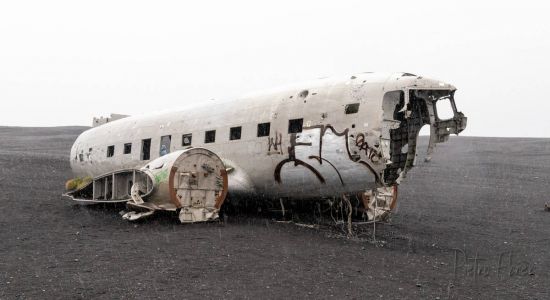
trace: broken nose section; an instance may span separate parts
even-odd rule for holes
[[[450,134],[458,134],[466,128],[467,120],[463,113],[457,111],[454,99],[454,89],[413,89],[404,91],[392,91],[385,94],[383,102],[383,121],[381,143],[386,165],[383,174],[382,186],[392,186],[399,183],[406,175],[407,171],[414,166],[416,159],[416,147],[419,131],[425,125],[429,125],[431,134],[426,161],[429,160],[436,144],[447,141]]]
[[[430,112],[430,138],[425,161],[427,162],[431,160],[431,156],[437,143],[441,143],[446,142],[449,138],[450,134],[455,134],[457,135],[465,129],[467,125],[467,119],[462,112],[457,111],[454,99],[454,90],[448,98],[440,98],[431,101],[431,105],[428,104],[428,109]],[[437,106],[438,101],[442,101],[445,99],[449,99],[453,110],[453,114],[452,118],[444,119],[442,120],[439,116],[437,109],[438,105]]]

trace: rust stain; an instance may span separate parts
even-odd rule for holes
[[[398,187],[399,186],[395,185],[393,187],[393,194],[392,201],[390,205],[390,210],[394,210],[395,209],[397,205],[398,191]]]
[[[178,199],[177,196],[176,189],[174,186],[174,181],[175,175],[178,169],[176,167],[172,167],[169,176],[169,181],[168,179],[169,187],[170,199],[173,204],[178,208],[180,208],[182,207],[181,203]]]
[[[223,185],[221,194],[216,198],[215,207],[218,209],[220,209],[223,203],[224,202],[228,192],[228,177],[227,172],[224,168],[220,169],[220,175],[223,179]]]

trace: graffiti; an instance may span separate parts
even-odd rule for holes
[[[168,178],[168,170],[162,170],[154,176],[155,182],[157,184],[158,184],[167,180]]]
[[[377,149],[370,147],[363,133],[359,133],[356,138],[355,140],[355,144],[359,149],[359,151],[364,151],[365,155],[367,156],[369,160],[374,161],[379,161],[381,157],[381,153]]]
[[[372,164],[373,161],[380,161],[381,155],[378,150],[369,146],[363,133],[359,133],[355,139],[355,145],[360,152],[364,153],[366,159],[362,159],[361,155],[352,154],[349,147],[349,130],[347,127],[344,131],[338,132],[332,125],[317,125],[315,126],[304,127],[304,130],[320,129],[319,138],[318,155],[309,155],[308,159],[316,160],[321,165],[325,162],[333,168],[339,177],[340,183],[344,186],[345,184],[340,172],[333,163],[323,157],[323,138],[328,130],[338,137],[344,137],[346,150],[348,157],[351,161],[361,164],[368,168],[371,173],[375,176],[376,182],[380,182],[380,174],[378,174]],[[322,174],[314,167],[303,160],[296,158],[296,147],[303,146],[313,146],[312,142],[298,142],[296,133],[290,135],[290,145],[288,148],[288,157],[277,164],[274,173],[275,182],[281,183],[281,171],[283,166],[288,163],[292,163],[296,166],[302,166],[306,168],[314,174],[323,185],[326,181]]]
[[[282,155],[283,153],[282,140],[282,134],[278,132],[275,132],[275,137],[268,137],[268,155],[273,154],[278,154]]]
[[[307,158],[311,159],[315,159],[320,163],[318,164],[322,164],[323,161],[327,162],[336,172],[343,187],[345,184],[341,175],[339,171],[331,162],[324,158],[317,156],[310,156]]]
[[[309,170],[318,178],[320,182],[324,184],[325,180],[323,176],[312,166],[305,162],[301,160],[296,158],[295,151],[295,146],[312,146],[312,143],[305,143],[296,141],[297,134],[292,132],[290,139],[290,145],[288,148],[288,158],[283,160],[277,164],[276,168],[274,173],[275,179],[278,183],[281,183],[281,170],[284,165],[288,163],[293,162],[295,167],[296,166],[300,165],[305,167]]]

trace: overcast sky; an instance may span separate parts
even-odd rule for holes
[[[464,135],[550,137],[550,5],[548,1],[370,1],[148,1],[17,1],[0,2],[0,125],[31,126],[91,125],[92,117],[112,113],[135,114],[180,107],[192,102],[231,98],[266,88],[333,75],[338,76],[367,71],[404,71],[449,82],[457,86],[457,106],[470,119]]]

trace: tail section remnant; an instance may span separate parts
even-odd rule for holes
[[[64,195],[82,204],[93,203],[107,203],[126,202],[126,206],[130,211],[124,214],[122,218],[133,221],[152,215],[156,210],[178,211],[181,223],[189,223],[216,220],[220,209],[227,195],[228,185],[226,169],[221,159],[211,151],[201,148],[191,148],[191,149],[176,151],[152,161],[139,170],[123,170],[96,177],[86,185],[78,189],[70,191]]]

